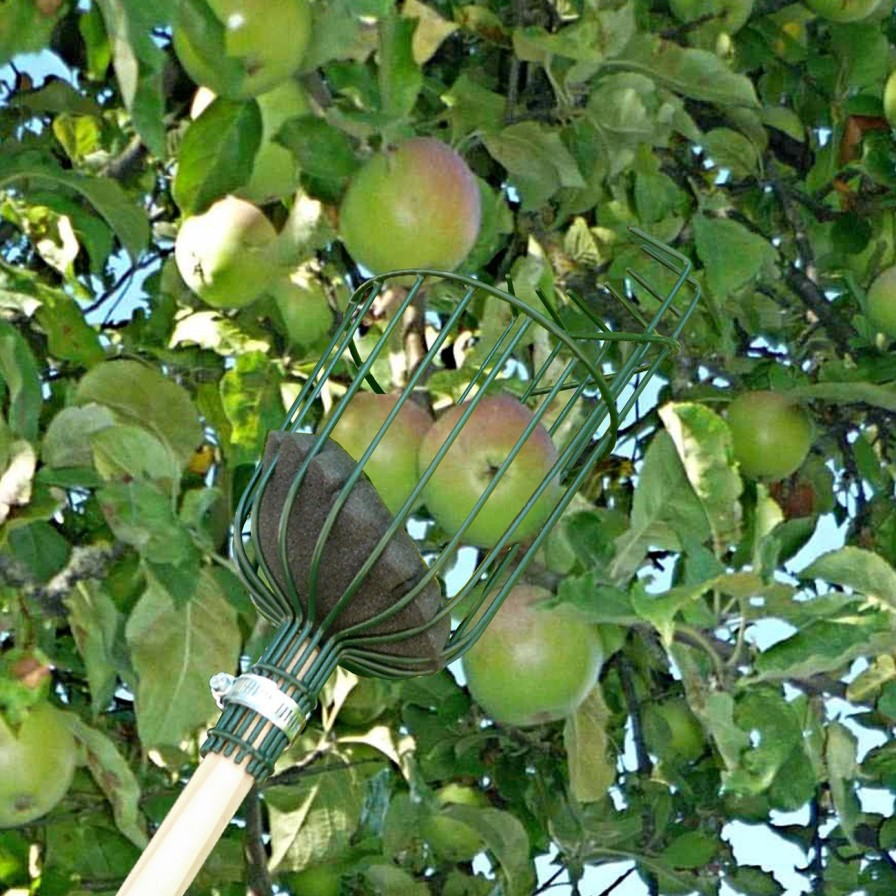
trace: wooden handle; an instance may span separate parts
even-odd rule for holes
[[[118,896],[182,896],[196,875],[256,779],[228,757],[210,753],[202,762],[118,892]]]
[[[223,754],[212,752],[205,757],[118,892],[118,896],[183,896],[255,781],[244,765]],[[275,664],[278,658],[291,658],[277,668],[300,682],[316,668],[317,650],[305,651],[298,625],[293,625],[273,642],[264,656],[273,655]],[[270,720],[257,727],[251,739],[254,747],[261,745],[273,728]],[[295,687],[272,671],[271,679],[288,694],[294,693]],[[323,670],[325,678],[336,664],[334,658]],[[261,721],[261,716],[246,708],[246,713]]]

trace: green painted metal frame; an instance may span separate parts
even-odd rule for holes
[[[646,255],[676,275],[672,287],[663,294],[633,268],[626,271],[627,277],[658,303],[649,319],[634,300],[609,290],[642,329],[630,332],[611,330],[581,297],[569,291],[570,307],[578,309],[573,329],[546,295],[539,293],[543,312],[514,295],[465,276],[429,270],[396,271],[370,279],[356,290],[343,320],[288,413],[283,431],[313,431],[321,395],[330,378],[351,379],[343,398],[317,431],[315,444],[293,480],[290,498],[295,498],[314,455],[322,448],[353,395],[364,386],[383,392],[372,371],[404,314],[425,287],[435,282],[454,286],[461,295],[412,373],[398,400],[342,490],[318,538],[305,602],[288,573],[286,528],[292,500],[286,501],[279,527],[279,561],[286,576],[284,589],[257,547],[259,503],[276,464],[257,468],[238,506],[233,527],[232,552],[238,573],[260,612],[279,627],[274,640],[250,672],[272,678],[308,717],[321,689],[337,663],[367,676],[404,677],[431,671],[432,657],[410,657],[377,650],[386,642],[410,636],[450,615],[456,621],[441,656],[445,665],[460,657],[479,637],[592,471],[612,450],[623,420],[663,361],[678,350],[677,339],[701,296],[689,259],[639,229],[631,230]],[[520,343],[534,326],[545,330],[553,346],[536,372],[523,382],[520,398],[536,408],[534,419],[496,473],[466,522],[482,507],[531,431],[551,412],[550,432],[555,435],[576,409],[587,409],[574,435],[562,445],[556,464],[494,546],[483,552],[471,576],[426,625],[391,634],[365,634],[373,625],[402,610],[435,578],[442,576],[464,539],[464,526],[443,545],[420,582],[391,608],[355,626],[331,633],[331,627],[349,601],[355,599],[366,575],[394,534],[406,525],[432,472],[462,429],[480,398],[497,384]],[[480,297],[508,304],[513,317],[457,400],[469,405],[374,550],[326,618],[313,625],[316,584],[322,551],[340,510],[377,445],[415,389],[421,386],[473,301]],[[202,750],[230,755],[261,780],[287,745],[286,734],[274,727],[258,742],[267,720],[243,706],[228,704]],[[361,358],[357,343],[358,331],[385,286],[398,282],[411,285],[367,357]],[[513,544],[514,531],[541,495],[558,477],[564,491],[532,542]],[[603,369],[614,343],[626,343],[627,358],[611,375]],[[669,334],[660,334],[656,328],[667,317],[677,318]],[[692,293],[676,304],[686,286]]]

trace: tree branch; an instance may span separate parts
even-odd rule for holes
[[[243,804],[246,823],[244,843],[244,854],[247,876],[247,896],[273,896],[273,885],[268,868],[268,857],[264,842],[264,826],[259,789],[254,783]]]

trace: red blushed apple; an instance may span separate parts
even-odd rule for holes
[[[432,138],[411,138],[370,159],[354,177],[342,202],[339,221],[340,235],[349,253],[356,262],[376,274],[404,268],[430,268],[453,271],[467,256],[474,244],[479,230],[481,214],[479,187],[462,157],[444,143]]]
[[[425,434],[432,426],[432,418],[427,409],[409,398],[382,437],[364,469],[388,509],[394,514],[401,508],[418,482],[417,469],[417,454]],[[369,392],[358,392],[351,400],[331,434],[331,438],[343,447],[352,458],[358,460],[370,445],[400,396],[396,394],[380,394]]]
[[[175,259],[179,272],[189,288],[209,305],[220,308],[240,308],[255,300],[266,288],[278,272],[272,261],[272,253],[277,234],[272,224],[256,206],[229,195],[215,203],[206,212],[187,218],[182,224],[175,240]]]
[[[423,501],[436,522],[452,535],[460,531],[478,500],[533,418],[533,413],[515,397],[507,394],[483,396],[423,489]],[[494,546],[556,463],[557,451],[547,430],[539,423],[521,447],[482,508],[465,529],[462,538],[463,543],[484,547]],[[451,408],[441,415],[423,438],[418,459],[418,473],[422,475],[465,410],[466,404]],[[559,495],[559,485],[554,481],[515,528],[510,542],[523,541],[536,533],[550,513]]]
[[[483,633],[462,658],[461,664],[471,695],[495,722],[522,727],[535,725],[566,718],[579,707],[595,684],[603,661],[603,648],[595,626],[583,619],[574,608],[563,606],[548,610],[537,606],[552,596],[547,590],[529,584],[513,588]]]

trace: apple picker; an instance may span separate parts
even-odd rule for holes
[[[253,783],[264,780],[316,705],[317,696],[337,664],[363,675],[398,678],[434,671],[458,658],[481,634],[592,470],[613,448],[620,423],[660,365],[677,350],[677,338],[700,296],[688,259],[641,231],[631,234],[670,287],[663,293],[635,270],[627,270],[626,295],[608,291],[619,304],[606,319],[580,296],[540,297],[544,310],[469,277],[430,270],[397,271],[375,277],[357,289],[345,317],[279,430],[269,434],[265,452],[238,506],[233,526],[232,551],[237,570],[258,610],[277,626],[271,644],[253,666],[236,678],[220,672],[211,679],[212,690],[223,712],[204,744],[202,762],[120,890],[121,896],[179,896],[184,893]],[[390,513],[363,468],[406,402],[438,373],[473,301],[503,304],[506,328],[477,350],[478,369],[471,370],[444,427],[444,443],[420,463],[420,480],[400,508]],[[529,410],[515,445],[494,466],[493,475],[460,523],[435,529],[439,550],[424,559],[410,533],[428,528],[406,523],[423,501],[426,486],[482,399],[497,392],[511,393]],[[367,449],[355,460],[329,437],[354,395],[361,389],[383,392],[372,371],[411,302],[434,284],[454,297],[421,359]],[[545,476],[532,480],[532,491],[499,536],[484,546],[471,535],[476,514],[485,513],[502,477],[530,437],[547,438],[557,445]],[[410,285],[401,304],[366,357],[361,357],[357,330],[388,281]],[[458,547],[464,544],[480,545],[478,566],[450,599],[443,597],[443,581]],[[332,384],[345,394],[320,424],[320,397]],[[540,353],[537,366],[523,366]],[[668,317],[668,334],[658,330]]]

